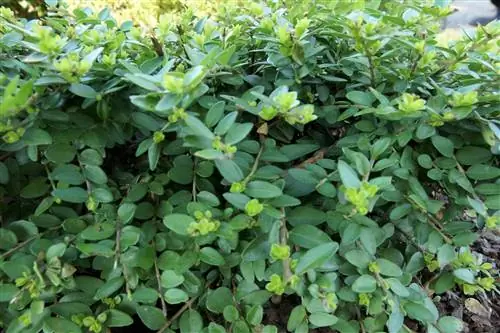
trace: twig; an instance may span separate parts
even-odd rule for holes
[[[114,268],[115,270],[118,266],[119,260],[120,260],[120,256],[121,248],[120,250],[121,232],[121,222],[119,221],[117,222],[116,231],[116,236],[115,243],[116,241],[115,248],[115,255]]]
[[[171,319],[166,322],[157,332],[158,333],[163,333],[166,329],[170,327],[170,325],[188,309],[197,298],[199,296],[195,296],[189,300],[173,315]]]
[[[285,211],[283,207],[281,210],[283,216],[281,220],[280,221],[281,224],[280,229],[280,246],[284,246],[288,245],[288,231],[286,225]],[[289,281],[293,274],[292,274],[290,266],[290,258],[287,258],[282,260],[283,272],[284,281],[287,282]]]
[[[255,173],[257,171],[261,156],[263,152],[264,148],[264,143],[262,142],[258,153],[256,157],[253,165],[252,168],[249,173],[245,178],[243,181],[243,183],[247,183]]]
[[[0,155],[0,161],[4,161],[5,160],[10,156],[14,154],[14,152],[8,152],[2,155]]]
[[[192,193],[193,201],[195,202],[197,201],[196,196],[197,198],[197,194],[196,173],[196,163],[197,161],[195,156],[193,166],[193,176],[192,189]]]
[[[410,73],[410,76],[412,76],[417,68],[418,62],[420,61],[421,57],[421,55],[419,54],[412,65]]]
[[[0,260],[2,260],[8,257],[28,244],[34,240],[43,236],[47,233],[51,231],[59,229],[61,227],[55,227],[33,236],[18,244],[17,245],[6,252],[0,255]]]
[[[369,65],[370,74],[371,84],[373,87],[374,88],[376,87],[375,74],[374,69],[374,65],[371,53],[366,56],[368,57]]]
[[[362,333],[365,333],[366,331],[364,327],[363,321],[361,319],[361,313],[359,307],[356,306],[355,309],[356,309],[356,313],[360,327]]]
[[[164,316],[167,317],[167,310],[166,305],[161,288],[161,281],[159,268],[158,267],[157,258],[155,255],[154,260],[154,266],[156,278],[158,286],[158,290],[159,296],[161,302],[162,310]],[[153,245],[154,246],[155,246],[154,242]]]
[[[414,237],[413,237],[407,233],[402,229],[396,225],[394,224],[393,224],[397,231],[401,233],[411,244],[417,248],[420,252],[425,253],[427,252],[427,249],[421,245],[418,244],[414,239]]]
[[[56,187],[51,175],[49,168],[48,168],[47,164],[44,164],[45,172],[46,170],[47,178],[48,178],[50,183],[53,190],[56,190]]]
[[[92,193],[92,185],[88,179],[86,178],[88,177],[83,177],[85,178],[85,182],[89,196],[90,197]],[[77,158],[79,166],[82,171],[82,172],[85,176],[84,170],[85,171],[84,167],[80,160],[80,156],[81,155],[77,154]]]
[[[307,165],[309,164],[313,164],[317,162],[325,157],[325,155],[329,149],[329,147],[325,148],[323,148],[315,152],[313,156],[305,160],[299,164],[296,168],[303,168]]]
[[[425,210],[421,209],[420,210],[427,215],[427,221],[431,227],[439,233],[446,243],[451,244],[453,243],[452,239],[449,237],[444,233],[439,221],[432,215]],[[406,196],[407,200],[409,200],[413,205],[417,204],[410,197]]]
[[[452,239],[447,236],[442,230],[440,226],[439,221],[431,215],[429,214],[427,214],[429,224],[438,232],[445,241],[446,243],[451,244],[453,243]]]

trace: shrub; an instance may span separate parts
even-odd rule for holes
[[[488,229],[498,228],[500,203],[498,68],[498,22],[478,29],[475,35],[447,46],[436,43],[437,21],[450,10],[418,1],[409,2],[306,2],[300,7],[287,6],[273,2],[225,9],[215,20],[181,16],[177,24],[162,19],[152,40],[126,22],[119,26],[107,11],[76,10],[73,15],[55,7],[40,21],[17,20],[7,8],[0,9],[0,126],[3,142],[0,146],[1,221],[0,238],[1,324],[7,332],[103,332],[137,322],[160,332],[279,332],[267,313],[278,304],[293,305],[285,326],[289,332],[311,332],[319,326],[342,332],[401,332],[426,329],[430,332],[459,332],[462,322],[438,311],[435,302],[449,289],[468,295],[496,291],[497,270],[469,247]]]

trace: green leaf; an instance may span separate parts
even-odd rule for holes
[[[108,317],[106,324],[109,327],[124,327],[132,325],[133,321],[132,317],[130,316],[126,313],[122,311],[114,309],[110,309],[107,311]]]
[[[203,150],[202,150],[195,152],[195,156],[208,160],[220,160],[224,158],[224,153],[214,149],[205,149]]]
[[[70,320],[60,317],[49,317],[44,320],[44,327],[50,331],[53,332],[63,332],[80,333],[82,332],[81,328]]]
[[[338,244],[334,242],[330,242],[315,247],[309,250],[304,254],[300,257],[296,268],[295,273],[300,275],[311,269],[319,267],[332,257],[338,249]]]
[[[295,307],[294,307],[289,316],[287,324],[287,330],[291,332],[291,331],[295,331],[299,325],[305,321],[306,319],[306,310],[304,306],[300,305]]]
[[[53,196],[59,198],[64,201],[72,203],[83,203],[87,201],[88,195],[87,191],[82,188],[78,187],[69,187],[71,188],[63,189],[55,189],[52,193]]]
[[[94,183],[99,184],[103,184],[107,183],[107,176],[105,172],[98,166],[92,165],[88,165],[84,167],[84,174],[86,178]]]
[[[181,275],[172,270],[166,270],[162,272],[161,277],[161,286],[164,288],[168,289],[176,287],[180,285],[184,282],[185,279],[184,279],[183,275]]]
[[[100,153],[99,154],[96,150],[90,149],[86,149],[80,153],[79,158],[80,162],[84,165],[100,165],[103,163],[103,159]]]
[[[86,229],[81,232],[80,236],[84,239],[93,241],[105,239],[111,237],[115,232],[115,226],[110,223],[96,223],[92,225],[87,227]]]
[[[136,308],[137,314],[144,324],[147,327],[151,330],[157,330],[161,328],[165,323],[166,319],[161,310],[153,306],[145,305],[141,305]]]
[[[413,207],[409,204],[405,203],[397,206],[391,211],[390,215],[390,219],[393,221],[399,220],[406,216],[411,212],[412,208]]]
[[[320,210],[310,206],[302,206],[293,209],[287,216],[288,221],[291,225],[295,226],[304,224],[313,225],[318,225],[326,221],[326,213]]]
[[[184,75],[184,80],[183,85],[189,89],[193,89],[201,83],[205,75],[206,71],[204,66],[199,65],[192,68]]]
[[[454,260],[456,256],[455,249],[454,247],[448,244],[444,244],[446,245],[441,246],[439,250],[438,249],[437,259],[441,269],[442,268],[443,268]]]
[[[433,166],[432,160],[430,156],[426,154],[421,154],[423,155],[419,155],[417,159],[419,165],[424,168],[429,169],[431,169]]]
[[[213,312],[218,314],[223,313],[224,309],[228,306],[233,305],[233,295],[230,289],[224,287],[220,287],[213,291],[208,294],[207,299],[206,306],[207,304],[207,309]]]
[[[326,182],[316,187],[317,192],[326,197],[330,198],[334,198],[336,197],[337,191],[335,187],[330,183],[328,182]]]
[[[200,260],[210,265],[216,266],[220,266],[225,264],[225,260],[223,256],[216,250],[213,248],[209,247],[205,247],[200,250]]]
[[[238,115],[238,112],[235,111],[228,114],[223,118],[219,122],[215,129],[214,128],[214,133],[221,136],[227,133],[227,132],[232,126],[235,122]]]
[[[26,132],[23,137],[24,142],[29,145],[48,145],[52,144],[53,141],[51,135],[46,131],[39,128],[29,128]]]
[[[356,279],[352,285],[352,289],[354,292],[361,293],[371,293],[375,291],[377,287],[377,282],[375,278],[373,276],[369,275],[362,275]]]
[[[460,269],[456,269],[453,271],[453,275],[457,278],[467,283],[471,284],[475,284],[475,278],[474,274],[470,269],[464,268],[458,268]]]
[[[215,137],[213,133],[205,126],[205,124],[197,118],[193,116],[189,115],[188,115],[185,121],[187,126],[192,130],[195,135],[204,137],[210,140],[211,140]]]
[[[421,304],[413,302],[408,302],[403,305],[404,308],[406,312],[409,317],[420,321],[424,323],[430,323],[435,321],[434,315],[432,313],[424,304]]]
[[[438,321],[438,326],[440,330],[440,332],[445,333],[457,333],[462,332],[464,327],[464,323],[459,319],[455,317],[449,316],[443,316],[445,317],[441,317]]]
[[[263,327],[262,332],[263,333],[278,333],[278,329],[275,326],[267,325]]]
[[[454,288],[455,286],[455,279],[452,273],[448,272],[441,274],[436,281],[436,282],[433,289],[434,289],[437,294],[441,294]]]
[[[366,106],[371,106],[372,104],[375,100],[376,99],[371,93],[359,91],[351,91],[346,94],[347,99],[348,99],[355,104],[358,104]]]
[[[453,142],[449,139],[438,135],[436,135],[431,138],[431,140],[435,148],[444,156],[449,157],[453,157],[454,155],[454,146]]]
[[[399,333],[404,324],[404,316],[400,310],[396,308],[395,307],[392,311],[386,324],[389,333]]]
[[[281,189],[274,185],[270,183],[256,180],[257,181],[252,181],[247,184],[245,192],[248,196],[256,198],[264,198],[268,199],[280,196],[282,193]]]
[[[7,250],[13,248],[17,243],[17,238],[16,234],[12,231],[7,229],[1,228],[0,229],[0,249]]]
[[[376,234],[372,229],[368,228],[363,228],[361,231],[360,235],[360,239],[361,243],[368,253],[372,255],[375,255],[377,249],[377,245]]]
[[[358,152],[353,151],[347,148],[344,148],[343,150],[347,157],[354,163],[359,174],[364,175],[368,174],[370,172],[371,166],[370,162],[367,157],[363,154]]]
[[[191,216],[183,214],[173,214],[165,216],[163,221],[166,227],[180,235],[188,235],[188,228],[190,224],[195,222],[195,221]]]
[[[287,145],[282,147],[280,150],[281,153],[287,156],[290,161],[295,160],[304,156],[308,154],[316,151],[320,148],[318,145],[314,144],[289,144]]]
[[[324,232],[316,227],[312,225],[306,224],[300,224],[295,227],[290,231],[289,236],[290,241],[295,245],[308,249],[313,248],[322,244],[331,242],[330,237]]]
[[[371,259],[369,255],[365,251],[357,249],[355,249],[345,253],[344,256],[348,262],[357,267],[363,269],[368,267],[368,265],[371,261]]]
[[[158,298],[158,293],[155,289],[146,287],[140,287],[134,291],[132,295],[132,300],[139,303],[145,303],[152,304],[156,303],[156,302]]]
[[[477,164],[473,165],[468,169],[466,173],[468,177],[474,180],[485,180],[499,178],[500,176],[500,168],[489,165],[481,164]]]
[[[238,143],[244,139],[248,136],[253,127],[253,124],[249,123],[246,123],[242,124],[236,124],[231,127],[227,133],[224,138],[224,143],[228,145],[234,145]]]
[[[224,327],[220,325],[213,322],[211,322],[208,327],[208,333],[225,333],[227,332]]]
[[[93,197],[97,202],[106,203],[112,202],[114,199],[113,194],[109,189],[105,188],[96,188],[92,190],[92,195]]]
[[[67,144],[60,143],[56,143],[49,146],[48,147],[45,153],[45,155],[49,161],[60,164],[67,163],[71,162],[75,156],[76,152],[75,148]]]
[[[459,163],[463,165],[472,165],[482,163],[487,163],[491,159],[492,155],[490,150],[482,147],[471,146],[467,146],[458,150],[456,154],[456,157]]]
[[[400,267],[391,261],[390,261],[386,259],[380,258],[376,260],[376,261],[380,269],[380,274],[387,276],[394,277],[398,277],[402,276],[403,273]]]
[[[343,184],[345,186],[348,188],[359,188],[361,185],[361,183],[358,176],[354,170],[353,171],[352,167],[345,162],[341,160],[339,160],[338,165],[339,174]]]
[[[211,106],[205,117],[205,124],[210,128],[216,125],[222,117],[224,113],[225,103],[224,101],[219,101]]]
[[[23,198],[28,199],[32,199],[40,197],[44,195],[48,192],[50,186],[46,183],[46,179],[41,178],[32,181],[21,190],[20,196]]]
[[[112,257],[115,253],[114,249],[113,249],[108,246],[101,244],[85,243],[81,243],[76,245],[77,249],[83,253],[89,256],[97,256],[108,257],[106,258]]]
[[[70,86],[69,90],[74,94],[78,96],[91,99],[95,99],[97,95],[97,92],[90,86],[83,84],[78,83],[74,83]]]
[[[331,314],[326,313],[322,312],[315,312],[317,313],[312,313],[308,318],[310,323],[317,327],[326,327],[334,325],[338,320],[338,318]]]
[[[423,123],[418,126],[418,127],[415,134],[418,139],[423,140],[433,136],[434,134],[435,136],[436,131],[435,127],[429,125],[424,123]]]
[[[203,320],[201,316],[196,310],[190,309],[183,313],[180,319],[179,324],[180,329],[181,333],[186,333],[201,332],[203,327]]]
[[[234,322],[239,319],[239,314],[238,310],[235,306],[231,305],[227,305],[223,310],[223,316],[226,321],[230,322]]]
[[[212,193],[206,191],[202,191],[197,194],[197,199],[198,197],[199,201],[210,206],[215,207],[219,206],[220,205],[220,201],[218,197]]]
[[[98,288],[94,296],[94,299],[99,300],[110,296],[120,289],[124,284],[125,283],[125,279],[121,276],[110,279],[110,280],[107,281],[102,285]]]
[[[243,194],[239,193],[224,193],[223,196],[230,204],[239,209],[244,210],[246,205],[250,199],[249,197]]]
[[[124,224],[126,224],[132,221],[137,208],[137,205],[130,203],[125,202],[120,205],[117,212],[121,222]]]
[[[64,243],[56,243],[58,244],[51,245],[47,250],[46,254],[46,258],[49,262],[50,260],[51,259],[57,257],[62,257],[64,254],[67,248],[67,245]]]
[[[183,290],[177,288],[173,288],[166,291],[164,297],[165,295],[165,301],[169,304],[179,304],[188,301],[189,297],[187,293]]]
[[[259,325],[262,321],[264,313],[263,307],[259,305],[253,305],[247,312],[246,317],[246,321],[251,325],[255,325],[253,326]]]
[[[381,138],[374,143],[371,148],[371,157],[374,161],[375,160],[379,157],[389,148],[392,141],[390,138]]]
[[[388,278],[390,279],[386,279],[386,280],[389,284],[391,290],[397,295],[403,297],[407,297],[411,294],[410,293],[406,287],[397,279],[393,278]]]
[[[238,165],[232,160],[226,159],[222,159],[224,160],[215,160],[215,164],[220,173],[227,181],[231,183],[238,182],[244,178],[244,177],[243,173]]]

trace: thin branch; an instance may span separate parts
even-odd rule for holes
[[[253,165],[251,170],[248,175],[247,175],[243,181],[243,183],[247,183],[255,173],[257,171],[261,156],[264,149],[264,143],[262,142],[258,153],[256,157]]]
[[[157,282],[158,287],[157,288],[159,294],[160,302],[161,300],[162,311],[164,316],[167,317],[167,309],[166,305],[161,288],[161,280],[159,268],[158,267],[157,258],[155,255],[154,260],[154,264],[155,274]],[[153,245],[154,246],[155,246],[154,242]]]
[[[57,228],[52,228],[33,236],[18,244],[17,245],[6,252],[0,255],[0,260],[2,260],[8,257],[17,251],[21,249],[31,242],[43,236],[47,233],[51,231],[59,229],[61,227],[55,227]]]
[[[281,220],[280,221],[281,224],[280,229],[280,245],[283,246],[288,245],[288,232],[286,224],[285,211],[283,207],[281,210],[283,216]],[[283,272],[284,281],[287,282],[289,281],[293,274],[292,274],[290,266],[290,258],[285,258],[287,259],[282,260]]]
[[[407,233],[402,229],[396,225],[394,224],[393,224],[396,230],[402,234],[406,239],[408,241],[421,252],[424,253],[428,252],[427,251],[427,249],[421,245],[416,242],[412,236]]]
[[[118,221],[117,224],[116,229],[115,250],[115,254],[114,269],[116,269],[120,260],[120,254],[121,250],[120,246],[121,236],[121,222]]]
[[[453,243],[452,239],[446,235],[443,231],[443,229],[439,222],[435,217],[425,210],[421,209],[420,210],[427,215],[427,221],[431,227],[439,233],[446,243],[451,244]],[[410,197],[406,196],[407,200],[411,202],[412,204],[416,204],[415,201],[410,198]]]
[[[193,176],[192,189],[192,193],[193,201],[196,202],[197,200],[197,185],[196,180],[197,182],[196,173],[196,163],[197,161],[195,157],[193,165]]]
[[[189,300],[173,315],[171,319],[166,322],[157,332],[158,333],[162,333],[171,326],[171,324],[187,310],[197,298],[199,296],[195,296]]]

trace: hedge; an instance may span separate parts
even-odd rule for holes
[[[115,332],[121,326],[161,332],[312,332],[322,327],[341,332],[460,332],[463,322],[438,310],[439,296],[449,291],[465,295],[483,294],[498,295],[498,271],[491,259],[473,251],[474,241],[500,225],[500,154],[498,22],[479,27],[473,35],[447,45],[436,41],[440,20],[451,11],[439,1],[321,1],[255,3],[229,7],[210,18],[197,19],[188,11],[175,22],[164,17],[152,34],[145,34],[128,21],[118,25],[107,9],[94,13],[87,9],[70,12],[50,0],[47,15],[37,20],[18,19],[9,8],[0,8],[0,247],[0,326],[7,332]],[[270,311],[290,307],[283,323],[271,320]]]

